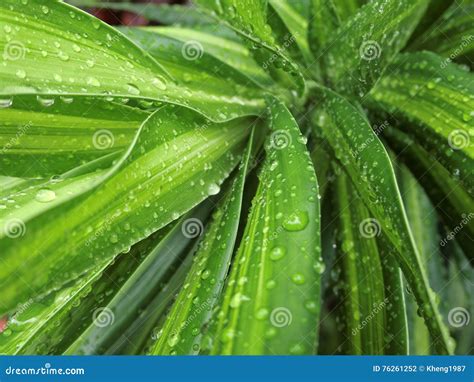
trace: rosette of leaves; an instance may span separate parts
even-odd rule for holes
[[[473,9],[471,1],[387,0],[361,1],[199,0],[189,7],[88,1],[5,0],[0,3],[0,185],[0,315],[2,319],[0,354],[299,354],[450,354],[472,348],[467,331],[472,300],[473,204],[474,78],[471,73]],[[132,11],[162,25],[136,28],[113,28],[76,7],[85,5]]]

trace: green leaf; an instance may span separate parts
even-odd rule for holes
[[[304,79],[298,66],[289,58],[285,48],[281,46],[276,42],[270,26],[267,22],[267,0],[224,0],[217,2],[213,0],[197,0],[196,3],[210,10],[211,15],[218,16],[217,21],[223,21],[239,34],[245,37],[254,49],[253,50],[254,55],[258,63],[272,75],[276,79],[297,89],[300,94],[304,92],[305,84]],[[289,72],[294,78],[287,75]]]
[[[393,128],[387,128],[384,132],[384,136],[388,139],[390,146],[397,152],[397,157],[405,163],[417,178],[420,184],[428,195],[442,220],[451,233],[455,233],[460,245],[463,249],[466,256],[472,260],[474,257],[474,222],[471,218],[470,211],[474,211],[474,199],[469,195],[458,181],[452,178],[452,174],[450,173],[424,149],[416,144],[412,139],[405,134]],[[451,239],[451,235],[449,240],[446,238],[438,243],[444,248]],[[430,241],[434,241],[431,237]]]
[[[167,318],[154,347],[152,353],[165,355],[172,354],[198,354],[201,348],[202,336],[202,330],[208,321],[221,293],[231,260],[239,226],[245,179],[247,174],[253,142],[253,133],[249,141],[239,172],[230,190],[222,200],[214,214],[213,219],[197,253],[192,267],[186,279],[184,286]],[[199,221],[189,221],[188,228],[201,225]]]
[[[337,239],[338,264],[343,282],[341,286],[341,302],[344,306],[344,317],[346,332],[346,339],[343,345],[348,354],[355,355],[359,354],[380,355],[385,354],[385,320],[386,308],[390,298],[385,296],[383,272],[376,239],[377,230],[373,219],[345,174],[341,173],[336,179],[334,199],[339,223],[339,227]]]
[[[189,253],[189,246],[198,235],[188,235],[185,230],[188,221],[204,221],[211,206],[210,203],[203,203],[194,210],[182,217],[140,264],[111,300],[100,308],[109,313],[114,321],[109,325],[101,325],[99,316],[96,322],[92,322],[67,350],[67,354],[103,354],[133,322],[141,310],[145,309],[161,289],[163,283],[174,271],[173,266],[179,265]]]
[[[377,80],[385,67],[404,46],[410,35],[424,11],[428,0],[402,0],[398,1],[384,0],[374,0],[361,7],[358,13],[346,20],[322,49],[324,53],[323,60],[323,66],[326,70],[326,76],[332,87],[344,94],[362,97],[373,85]]]
[[[318,95],[322,98],[322,107],[319,113],[318,126],[334,152],[335,156],[340,162],[375,219],[379,228],[387,238],[397,252],[397,261],[415,294],[417,301],[426,323],[430,330],[437,353],[449,353],[451,349],[448,333],[441,320],[434,299],[434,295],[430,288],[408,225],[405,213],[391,163],[385,149],[360,111],[343,98],[328,89],[317,88]]]
[[[427,269],[430,280],[432,279],[432,267],[429,265],[436,262],[439,267],[441,258],[441,254],[439,250],[439,240],[437,216],[433,213],[434,209],[427,196],[423,191],[418,183],[417,179],[410,173],[406,167],[403,167],[399,173],[401,192],[406,209],[409,222],[419,250],[421,261],[425,269]],[[410,350],[411,354],[427,355],[431,353],[429,333],[421,317],[417,314],[417,310],[413,300],[409,298],[411,294],[407,293],[407,305],[409,314]],[[444,289],[444,281],[442,284]]]
[[[156,112],[145,121],[128,151],[113,167],[99,175],[86,175],[79,177],[76,186],[72,178],[69,192],[54,192],[48,189],[41,191],[38,201],[38,192],[25,192],[25,202],[8,204],[6,208],[0,210],[0,245],[2,265],[0,269],[0,284],[2,295],[1,313],[10,311],[17,303],[48,292],[61,286],[66,282],[104,263],[117,254],[174,220],[209,196],[219,192],[219,186],[238,162],[252,119],[239,119],[223,124],[214,124],[190,110],[173,106],[166,106]],[[56,200],[62,201],[56,209]]]
[[[242,45],[226,39],[188,29],[165,27],[149,27],[147,28],[128,28],[123,30],[130,38],[145,49],[155,58],[164,65],[175,79],[186,86],[191,91],[190,95],[203,93],[203,84],[206,84],[205,89],[206,94],[213,94],[216,98],[220,97],[233,98],[235,102],[242,102],[234,95],[239,94],[250,96],[260,97],[262,86],[271,86],[275,84],[249,55],[248,50]],[[229,55],[233,56],[235,65],[231,65],[227,63]]]
[[[461,0],[459,1],[454,1],[448,9],[443,13],[439,19],[432,23],[430,27],[409,46],[409,50],[429,50],[435,52],[451,61],[456,60],[464,61],[469,64],[474,58],[473,52],[474,48],[474,24],[472,20],[474,13],[474,2],[471,0]]]
[[[283,25],[279,28],[280,32],[280,45],[284,46],[286,49],[299,50],[299,53],[292,54],[295,58],[303,61],[307,65],[312,65],[314,58],[309,48],[307,37],[308,31],[308,23],[307,19],[300,15],[291,2],[284,0],[269,0],[269,4],[276,13],[276,16],[271,15],[267,18],[268,22],[277,24],[277,18],[281,19]],[[295,49],[292,49],[294,44],[296,43]]]
[[[8,332],[4,331],[0,335],[0,353],[9,354],[61,354],[87,326],[92,321],[103,311],[102,319],[113,319],[109,311],[103,309],[122,286],[124,281],[131,275],[153,247],[155,243],[160,241],[169,229],[165,228],[132,248],[130,252],[125,255],[121,255],[115,260],[110,259],[104,267],[93,270],[83,277],[72,282],[64,288],[54,292],[37,302],[31,299],[24,303],[19,305],[14,313],[9,319]]]
[[[47,107],[40,104],[34,96],[14,96],[12,106],[1,111],[0,132],[0,171],[3,175],[26,177],[49,177],[61,174],[85,163],[112,153],[123,151],[128,147],[141,124],[150,114],[138,109],[105,100],[101,98],[74,97],[68,98],[61,97],[56,103]]]
[[[432,157],[437,159],[452,175],[459,182],[463,184],[469,194],[474,197],[474,146],[470,139],[474,132],[474,82],[471,74],[462,70],[455,65],[447,63],[438,56],[428,52],[401,55],[387,70],[387,72],[371,94],[374,100],[397,119],[400,119],[399,126],[413,137],[417,143],[425,148]]]
[[[363,1],[357,0],[336,1],[332,0],[311,0],[311,15],[309,25],[309,31],[308,38],[310,47],[314,55],[319,58],[322,53],[320,49],[333,39],[334,35],[341,24],[344,21],[351,16],[356,13],[362,2]]]
[[[385,355],[405,355],[409,354],[409,341],[407,315],[406,307],[404,281],[401,270],[398,264],[397,259],[396,251],[384,236],[377,237],[378,246],[381,259],[384,279],[385,293],[387,300],[385,320]],[[422,319],[423,326],[426,330],[426,326]],[[416,307],[416,301],[413,305]]]
[[[323,269],[320,257],[319,207],[317,182],[312,163],[296,123],[284,105],[271,98],[270,103],[272,133],[267,148],[267,155],[260,177],[260,182],[240,247],[233,262],[230,276],[226,287],[221,309],[217,316],[212,353],[217,354],[313,354],[317,335],[317,325],[320,307],[320,273]]]
[[[0,96],[2,105],[9,105],[12,95],[25,94],[39,95],[43,104],[50,104],[55,96],[88,95],[107,97],[121,97],[169,102],[191,108],[216,121],[221,121],[245,115],[258,114],[264,105],[263,99],[251,99],[240,93],[234,94],[239,101],[225,97],[216,97],[205,92],[205,85],[199,94],[186,94],[186,86],[176,84],[166,69],[115,29],[85,13],[62,2],[51,2],[43,0],[31,0],[27,5],[13,0],[5,0],[0,5],[1,14],[0,26],[5,32],[0,35],[0,48],[4,53],[4,65],[0,74]]]

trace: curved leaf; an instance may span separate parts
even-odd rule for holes
[[[238,231],[245,180],[247,174],[253,142],[253,133],[252,133],[237,176],[230,190],[221,202],[213,217],[212,221],[198,251],[190,272],[186,279],[185,284],[165,322],[158,339],[153,349],[153,354],[198,354],[201,347],[202,336],[201,332],[208,321],[221,293],[231,260]]]
[[[343,1],[327,0],[310,0],[311,6],[311,14],[308,31],[308,39],[310,47],[314,55],[319,59],[323,53],[321,50],[327,43],[333,40],[335,34],[343,21],[355,14],[364,2],[364,0],[347,0]]]
[[[456,66],[445,62],[439,57],[431,53],[423,52],[402,55],[387,69],[387,73],[373,90],[372,96],[375,101],[390,113],[401,120],[400,127],[408,133],[435,158],[448,169],[457,180],[463,184],[470,195],[474,197],[474,145],[471,141],[471,137],[474,133],[474,77]]]
[[[103,354],[130,325],[139,314],[154,298],[161,289],[163,283],[173,270],[173,266],[181,264],[189,253],[189,247],[194,238],[193,235],[187,235],[182,226],[190,219],[205,220],[211,205],[209,202],[202,204],[179,220],[175,225],[151,251],[130,276],[108,303],[101,308],[110,313],[114,319],[110,325],[105,326],[92,322],[68,348],[65,354]],[[133,338],[128,340],[133,343]]]
[[[233,262],[231,272],[215,327],[215,337],[212,352],[217,354],[313,354],[317,336],[317,325],[320,307],[319,283],[321,271],[318,188],[313,166],[298,127],[288,110],[278,101],[270,100],[272,134],[267,149],[267,154],[260,178],[260,182],[240,247]]]
[[[369,227],[372,222],[371,216],[344,173],[342,173],[336,178],[334,199],[340,228],[337,239],[338,265],[341,270],[342,286],[341,297],[345,312],[344,315],[346,328],[345,339],[343,345],[347,350],[347,354],[356,355],[360,354],[377,355],[385,355],[385,315],[389,298],[385,296],[383,273],[376,240],[376,236],[371,234]]]
[[[80,165],[111,153],[123,151],[131,142],[142,122],[149,116],[148,112],[102,99],[82,97],[61,98],[58,102],[47,107],[38,102],[34,96],[15,96],[11,107],[0,110],[0,172],[5,175],[24,177],[48,177],[61,174]]]
[[[430,27],[409,46],[409,50],[429,50],[437,53],[449,59],[449,61],[456,60],[466,61],[466,63],[472,62],[474,57],[473,53],[474,47],[474,25],[473,21],[474,13],[474,2],[471,0],[461,0],[453,2],[449,8],[443,13],[439,19],[432,23]],[[441,2],[443,5],[447,2]]]
[[[305,84],[304,79],[298,66],[288,58],[285,47],[279,46],[272,34],[272,30],[270,26],[267,22],[267,0],[224,0],[217,2],[213,0],[197,0],[196,3],[210,10],[210,14],[221,17],[216,20],[220,22],[225,19],[228,25],[239,34],[245,37],[254,48],[253,53],[258,63],[276,79],[297,89],[300,94],[304,92]],[[294,78],[287,76],[288,71]]]
[[[292,3],[286,0],[269,0],[269,4],[274,11],[276,12],[277,16],[270,15],[267,19],[269,23],[276,23],[276,16],[280,19],[283,24],[283,28],[280,27],[280,34],[284,34],[280,38],[280,45],[285,44],[285,41],[289,42],[287,49],[291,49],[294,44],[292,41],[296,43],[295,51],[300,51],[297,53],[292,54],[295,58],[302,60],[305,64],[310,65],[314,60],[307,41],[308,27],[308,20],[299,14]]]
[[[320,113],[318,123],[324,137],[328,142],[334,152],[335,157],[341,162],[343,168],[351,179],[359,194],[377,222],[376,226],[378,230],[384,234],[395,249],[397,254],[397,261],[416,297],[417,301],[426,323],[430,330],[437,353],[449,353],[451,349],[449,336],[438,312],[433,293],[429,286],[424,269],[421,265],[418,253],[410,231],[390,160],[383,146],[374,133],[364,115],[347,101],[330,90],[319,88],[318,93],[322,98],[322,109]]]
[[[9,319],[8,328],[9,332],[1,332],[0,337],[0,353],[9,354],[61,354],[87,326],[100,312],[105,311],[99,323],[104,319],[111,320],[115,318],[103,309],[122,286],[123,282],[131,275],[153,247],[155,243],[160,241],[169,229],[165,228],[132,248],[129,253],[118,256],[116,260],[110,259],[104,267],[95,269],[83,277],[72,282],[64,288],[49,295],[36,303],[32,299],[18,306],[16,311]]]
[[[62,2],[52,2],[44,0],[31,0],[25,5],[14,0],[6,0],[0,3],[1,15],[0,26],[6,33],[0,34],[0,48],[4,53],[4,63],[0,76],[0,94],[2,105],[9,105],[12,95],[23,94],[32,94],[40,96],[41,103],[50,104],[54,96],[89,95],[108,97],[120,97],[144,99],[168,102],[191,108],[216,121],[222,121],[241,116],[259,113],[264,105],[263,100],[246,98],[246,94],[236,93],[239,103],[227,97],[220,97],[208,94],[203,90],[197,94],[186,93],[186,87],[176,84],[166,70],[146,53],[113,28],[85,13]]]
[[[403,48],[410,35],[426,8],[427,0],[376,0],[367,3],[353,16],[346,20],[322,49],[324,64],[327,77],[333,88],[346,95],[353,95],[361,97],[369,90],[379,77],[382,71],[398,51]]]
[[[474,200],[443,166],[421,147],[415,144],[413,140],[405,134],[393,128],[389,128],[384,131],[384,135],[388,140],[390,145],[396,152],[399,159],[403,161],[415,175],[436,208],[439,215],[452,234],[459,238],[459,243],[463,249],[466,256],[472,260],[474,257],[474,222],[470,214],[474,209]],[[439,243],[443,247],[453,238],[449,236],[449,241],[447,238]]]
[[[57,193],[47,190],[41,192],[39,201],[36,194],[27,193],[25,203],[12,205],[0,211],[0,248],[1,252],[0,285],[2,292],[2,313],[11,310],[17,303],[48,292],[94,267],[99,266],[115,255],[167,224],[209,196],[219,191],[219,185],[228,175],[239,159],[251,120],[239,119],[223,124],[213,124],[188,109],[167,106],[157,111],[145,121],[130,149],[114,167],[92,181],[80,190],[72,188],[70,193]],[[50,208],[46,214],[43,205],[54,204],[56,199],[61,199],[60,208]],[[42,214],[36,217],[31,215],[41,210]],[[93,256],[84,261],[92,252]],[[68,232],[66,238],[62,232]]]

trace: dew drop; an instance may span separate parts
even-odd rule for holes
[[[52,201],[56,198],[56,193],[52,190],[48,189],[44,188],[46,189],[41,189],[37,192],[35,197],[36,201],[43,203],[46,203]]]
[[[285,248],[284,248],[280,246],[275,246],[271,251],[269,257],[271,260],[275,261],[279,260],[285,256],[286,252]]]
[[[211,183],[208,187],[208,194],[211,195],[215,195],[219,193],[220,192],[220,188],[217,184],[213,183]]]
[[[288,216],[283,222],[282,224],[284,229],[288,231],[300,231],[304,229],[307,225],[309,220],[307,211],[296,211]]]

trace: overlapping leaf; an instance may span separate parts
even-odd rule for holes
[[[0,36],[0,48],[4,53],[4,63],[0,76],[1,85],[0,90],[1,103],[4,107],[12,102],[11,97],[17,94],[32,94],[41,96],[45,104],[51,103],[54,96],[89,95],[108,97],[142,98],[179,104],[194,109],[217,121],[228,120],[236,115],[240,116],[259,113],[263,105],[263,100],[252,99],[242,92],[233,95],[240,101],[228,97],[203,91],[193,95],[186,93],[186,87],[177,85],[163,66],[158,63],[115,29],[89,15],[61,2],[52,2],[44,0],[32,0],[25,4],[12,0],[7,0],[0,4],[1,16],[0,25],[4,32]]]
[[[447,331],[439,316],[435,302],[433,293],[430,288],[409,228],[390,160],[383,146],[378,139],[364,116],[353,106],[347,101],[328,89],[319,88],[318,94],[323,100],[318,122],[325,138],[331,146],[335,156],[340,162],[375,219],[379,228],[386,236],[397,252],[397,260],[405,275],[416,297],[425,321],[431,332],[438,353],[447,353],[451,351]]]
[[[132,141],[141,123],[148,117],[150,113],[107,100],[82,97],[66,98],[62,97],[54,104],[46,106],[37,101],[36,96],[15,96],[11,107],[1,110],[0,133],[0,171],[3,175],[26,177],[49,177],[61,174],[87,162],[112,153],[123,151]]]
[[[298,127],[288,111],[280,102],[271,99],[270,104],[272,132],[267,148],[267,154],[260,178],[260,182],[242,240],[232,267],[221,308],[215,326],[211,329],[213,340],[212,354],[313,354],[317,336],[317,323],[320,309],[319,282],[322,266],[320,257],[318,188],[313,166]]]
[[[471,140],[474,133],[474,77],[453,64],[449,64],[437,55],[427,52],[401,55],[388,69],[383,78],[373,91],[372,96],[377,103],[401,120],[400,126],[409,134],[435,158],[462,184],[470,195],[474,197],[474,146]]]
[[[378,78],[385,67],[393,58],[396,53],[403,48],[410,35],[424,11],[428,0],[403,0],[399,1],[383,0],[375,0],[367,3],[353,16],[346,20],[334,34],[333,38],[327,41],[321,52],[326,76],[333,88],[347,95],[363,96],[372,86]]]
[[[41,191],[39,199],[37,192],[10,196],[11,203],[0,211],[0,238],[1,259],[0,284],[2,291],[2,313],[11,310],[19,302],[49,292],[90,269],[101,265],[117,254],[164,226],[209,196],[218,192],[220,183],[226,178],[237,162],[252,121],[247,119],[236,120],[223,125],[211,123],[194,112],[178,107],[168,106],[154,113],[142,126],[132,146],[120,161],[111,169],[93,179],[86,177],[83,184],[81,177],[77,188],[72,178],[69,193],[47,189]],[[61,200],[61,205],[53,209],[57,200]],[[16,201],[17,196],[25,200],[20,203]]]
[[[165,322],[153,350],[153,354],[198,354],[201,348],[202,334],[221,293],[231,260],[239,226],[242,201],[245,181],[250,161],[253,142],[253,134],[252,134],[238,174],[232,186],[216,211],[207,233],[195,258],[194,263],[186,279],[185,284]]]

